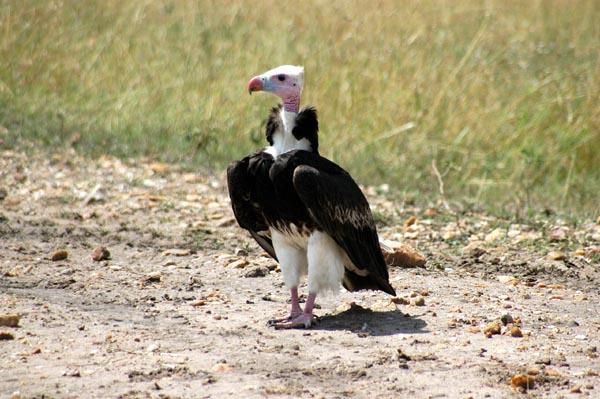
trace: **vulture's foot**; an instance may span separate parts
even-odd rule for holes
[[[280,329],[301,328],[309,328],[318,322],[318,320],[312,313],[308,313],[304,312],[295,318],[270,325],[276,328],[274,329]]]
[[[302,315],[302,310],[300,310],[295,312],[293,311],[287,316],[280,318],[273,319],[268,321],[267,324],[268,326],[275,327],[279,324],[284,323],[290,322],[296,318]]]

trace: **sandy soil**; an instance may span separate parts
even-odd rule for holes
[[[600,334],[600,221],[580,221],[575,227],[553,219],[519,224],[485,215],[469,214],[451,215],[439,209],[420,209],[395,202],[392,194],[372,187],[366,190],[379,221],[381,238],[405,242],[427,256],[426,268],[391,267],[391,280],[398,293],[397,299],[372,291],[317,298],[320,323],[311,330],[276,331],[266,326],[267,321],[288,311],[288,295],[275,265],[234,222],[222,176],[187,173],[172,165],[138,161],[123,162],[110,158],[88,161],[70,153],[31,157],[11,150],[0,153],[0,317],[16,313],[20,318],[18,327],[0,326],[0,398],[481,398],[544,397],[553,398],[600,397],[598,346]],[[91,254],[100,244],[110,250],[110,259],[94,261]],[[534,385],[528,388],[511,385],[511,379],[520,373]],[[485,327],[497,320],[501,334],[485,336]],[[66,250],[67,259],[52,261],[58,250]]]

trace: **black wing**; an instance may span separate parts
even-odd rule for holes
[[[252,236],[263,249],[272,257],[277,260],[270,235],[270,231],[259,205],[258,194],[264,179],[268,179],[269,170],[273,162],[273,157],[266,153],[259,151],[239,161],[234,161],[228,166],[227,173],[228,188],[234,214],[239,225],[243,228],[249,231]],[[264,181],[264,184],[270,185],[270,181]]]
[[[369,205],[363,193],[348,173],[336,164],[320,156],[299,150],[293,157],[298,159],[290,164],[296,164],[293,175],[293,183],[296,191],[316,223],[344,249],[356,269],[346,267],[344,286],[351,291],[362,289],[378,289],[395,296],[395,292],[389,283],[389,273],[380,247],[376,228]]]

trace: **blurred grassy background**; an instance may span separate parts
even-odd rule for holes
[[[387,183],[399,192],[398,201],[437,202],[440,195],[434,163],[443,181],[447,201],[498,212],[535,212],[546,209],[584,216],[600,214],[600,4],[596,1],[426,1],[282,1],[88,0],[0,0],[0,137],[7,146],[73,146],[90,155],[145,156],[192,166],[202,164],[221,171],[231,159],[239,158],[264,144],[263,122],[276,98],[268,95],[247,96],[246,85],[249,78],[281,64],[303,64],[307,70],[303,104],[316,106],[320,112],[322,153],[350,171],[361,184]]]

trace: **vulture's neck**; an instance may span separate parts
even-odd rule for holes
[[[272,111],[267,124],[267,136],[271,145],[267,150],[275,157],[292,150],[299,150],[314,151],[316,149],[308,138],[302,135],[294,135],[294,129],[296,126],[299,113],[287,111],[285,108],[277,107]],[[271,126],[271,130],[269,132],[269,126]]]

